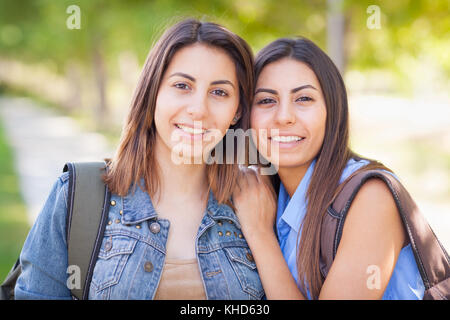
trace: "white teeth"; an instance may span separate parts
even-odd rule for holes
[[[302,137],[296,136],[274,136],[270,138],[273,139],[271,140],[278,142],[288,142],[299,141],[303,139]]]
[[[180,124],[176,124],[177,127],[182,130],[188,133],[193,134],[202,134],[206,132],[207,131],[206,129],[202,129],[194,128],[186,126]]]

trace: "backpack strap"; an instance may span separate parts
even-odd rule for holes
[[[64,167],[63,172],[69,171],[67,228],[66,231],[68,251],[68,266],[78,266],[80,271],[81,281],[80,280],[81,287],[72,289],[71,292],[74,299],[88,299],[89,290],[93,272],[100,248],[109,210],[110,193],[108,189],[101,179],[102,173],[106,167],[105,162],[80,162],[76,163],[67,163]]]
[[[18,257],[14,265],[8,274],[3,283],[0,284],[0,300],[14,300],[15,296],[15,292],[14,291],[16,283],[17,280],[21,273],[21,269],[20,260]]]
[[[382,170],[366,170],[362,169],[347,179],[344,185],[335,198],[324,217],[321,233],[321,273],[326,276],[335,257],[341,237],[346,216],[356,195],[364,183],[371,178],[377,178],[383,181],[388,187],[394,199],[403,223],[405,231],[412,248],[417,265],[425,287],[424,299],[450,299],[450,260],[448,254],[419,210],[416,204],[402,184],[391,174]]]

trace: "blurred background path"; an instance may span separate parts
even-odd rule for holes
[[[0,116],[2,120],[5,133],[13,151],[16,171],[18,175],[21,192],[27,208],[28,220],[31,226],[39,212],[57,178],[62,174],[62,170],[66,162],[81,161],[97,161],[113,155],[104,136],[97,133],[84,132],[73,118],[66,116],[59,115],[47,108],[39,107],[37,103],[27,98],[0,97]]]

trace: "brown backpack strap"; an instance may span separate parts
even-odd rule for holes
[[[336,254],[341,237],[345,218],[356,195],[359,190],[366,181],[372,178],[377,178],[386,183],[395,201],[411,245],[419,271],[425,286],[426,292],[424,298],[446,299],[450,298],[450,260],[448,254],[419,210],[411,196],[398,180],[391,174],[382,170],[361,170],[346,180],[345,184],[337,196],[328,210],[328,214],[322,226],[322,237],[321,241],[331,241],[330,236],[324,238],[324,235],[330,232],[335,235],[331,251],[331,245],[322,244],[322,259],[329,267],[321,266],[321,269],[326,270],[325,274],[328,272],[330,265]],[[332,253],[332,257],[328,256]]]

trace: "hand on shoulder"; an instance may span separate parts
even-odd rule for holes
[[[237,215],[242,227],[245,237],[254,232],[258,233],[273,230],[276,213],[276,194],[268,176],[260,175],[257,168],[251,167],[244,167],[240,169],[240,176],[236,184],[235,190],[233,194],[233,202],[235,206]]]

